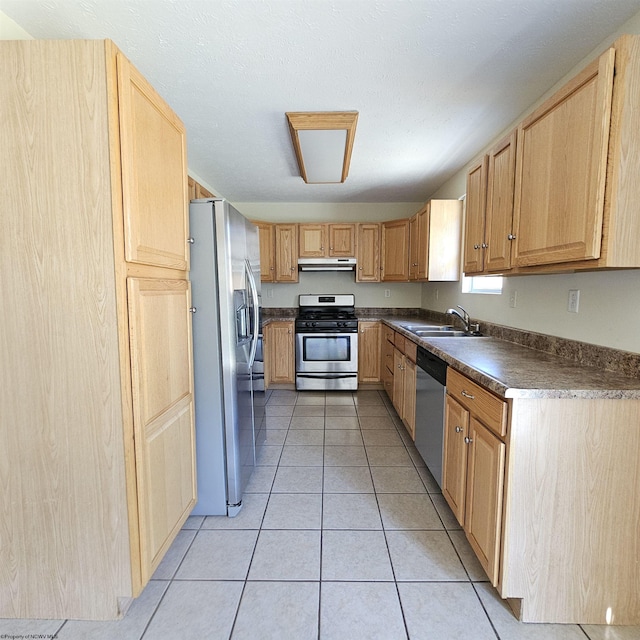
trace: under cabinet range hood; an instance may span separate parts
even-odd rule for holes
[[[356,258],[298,258],[298,266],[300,271],[354,271],[356,264]]]

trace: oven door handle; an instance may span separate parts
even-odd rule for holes
[[[323,338],[327,337],[346,336],[352,336],[357,337],[357,329],[352,330],[354,331],[341,329],[334,332],[310,332],[303,329],[297,329],[296,334],[304,337]]]
[[[297,377],[303,378],[320,379],[333,379],[352,378],[357,376],[357,373],[332,374],[326,373],[309,374],[303,373],[296,373]]]

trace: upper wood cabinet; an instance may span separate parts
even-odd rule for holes
[[[188,219],[186,165],[186,132],[183,124],[138,71],[118,51],[118,93],[125,241],[126,260],[130,262],[188,270]],[[175,211],[182,211],[182,216],[176,217]]]
[[[356,227],[355,223],[337,224],[305,224],[298,225],[299,245],[299,257],[303,258],[314,257],[354,257],[356,253]]]
[[[187,231],[187,185],[184,126],[111,41],[0,41],[0,75],[6,119],[0,151],[0,166],[7,189],[2,189],[3,263],[11,267],[1,269],[3,345],[1,403],[4,421],[16,428],[0,430],[4,482],[3,541],[0,550],[0,618],[114,619],[121,615],[120,600],[139,594],[195,505],[193,394]]]
[[[381,242],[381,265],[382,281],[409,281],[409,219],[400,219],[382,223]]]
[[[298,230],[299,246],[298,257],[325,257],[328,251],[327,232],[327,224],[298,224]]]
[[[521,123],[518,130],[518,167],[515,208],[515,264],[521,266],[577,261],[600,257],[611,110],[613,91],[615,50],[610,48]]]
[[[298,226],[295,224],[274,224],[275,268],[275,276],[274,280],[277,282],[298,282],[298,268],[297,264],[298,252]]]
[[[481,161],[471,167],[467,176],[467,192],[463,270],[468,275],[487,273],[504,272],[511,268],[511,249],[514,238],[513,229],[513,208],[515,177],[516,149],[516,129],[513,132],[497,143]]]
[[[463,248],[463,270],[466,275],[482,273],[484,269],[484,259],[486,203],[487,176],[488,170],[488,156],[484,155],[480,161],[472,165],[467,174],[466,189],[465,224],[465,230]]]
[[[356,245],[357,251],[356,282],[379,282],[381,277],[380,260],[380,223],[361,223],[357,225],[357,241]]]
[[[261,278],[261,282],[271,282],[275,281],[275,225],[269,222],[253,221],[259,229],[259,244],[260,256]]]
[[[417,281],[458,281],[460,277],[460,258],[462,227],[462,201],[455,199],[446,200],[431,200],[417,215],[418,222],[417,227],[418,238]]]
[[[198,199],[205,198],[211,198],[216,197],[212,193],[196,181],[190,176],[188,178],[188,200]]]

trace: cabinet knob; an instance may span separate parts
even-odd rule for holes
[[[467,436],[465,436],[464,441],[467,444],[471,444],[473,441],[473,439]]]
[[[469,399],[475,399],[475,396],[471,394],[470,394],[464,390],[462,390],[460,394]]]
[[[194,314],[198,311],[197,310],[195,306],[194,308],[193,306],[189,308],[189,311]]]
[[[478,250],[480,247],[480,245],[476,244],[474,244],[474,250]]]
[[[488,248],[488,244],[486,243],[482,243],[482,248],[484,249]]]
[[[360,265],[359,270],[362,271],[363,267],[361,266]]]
[[[463,432],[463,428],[460,426],[456,426],[455,428],[455,432],[458,433],[459,433]]]
[[[187,240],[187,243],[192,244],[194,244],[194,239],[193,237],[189,237]]]
[[[291,273],[292,272],[294,271],[294,267],[292,266],[290,269]]]
[[[508,233],[508,240],[515,240],[516,238],[516,236],[515,235],[510,233],[509,235]]]

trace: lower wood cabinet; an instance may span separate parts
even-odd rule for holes
[[[378,321],[358,321],[358,382],[367,383],[381,382],[381,323]]]
[[[447,377],[447,392],[445,410],[444,463],[443,472],[443,494],[465,532],[469,541],[493,585],[497,585],[498,577],[506,446],[494,433],[503,433],[506,422],[506,403],[450,368]],[[488,425],[482,423],[483,418]]]
[[[295,383],[295,360],[294,321],[274,321],[265,326],[263,333],[263,341],[265,364],[265,382],[267,386],[272,383]]]
[[[392,332],[394,343],[391,347],[385,345],[387,352],[386,356],[392,363],[392,369],[385,380],[385,389],[389,389],[388,394],[398,415],[402,420],[412,439],[415,439],[416,380],[416,359],[417,345],[396,332]],[[390,344],[389,340],[385,341]]]

